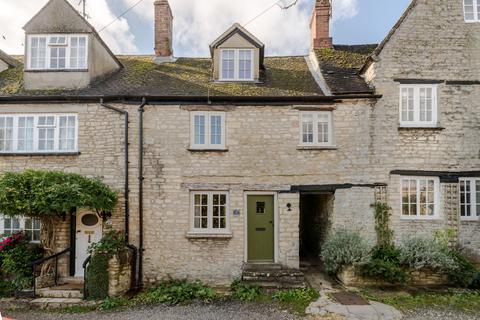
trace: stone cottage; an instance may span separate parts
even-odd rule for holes
[[[317,256],[329,231],[348,228],[371,238],[375,237],[372,203],[385,200],[393,209],[392,226],[398,240],[417,234],[431,235],[437,230],[453,229],[460,244],[475,258],[480,258],[480,112],[475,104],[479,99],[480,6],[473,0],[414,0],[380,45],[337,45],[330,36],[331,6],[329,0],[317,0],[312,12],[312,50],[305,56],[266,57],[264,43],[244,27],[236,23],[210,44],[210,58],[183,58],[175,56],[172,47],[173,14],[167,0],[155,1],[155,56],[115,56],[96,31],[66,0],[52,0],[25,25],[25,56],[14,59],[2,53],[0,59],[7,67],[0,75],[0,172],[19,171],[29,168],[72,172],[99,177],[122,195],[112,218],[104,223],[92,212],[82,212],[59,220],[57,234],[58,251],[71,248],[59,267],[65,280],[82,279],[87,245],[99,239],[106,223],[126,232],[127,240],[139,250],[136,272],[137,282],[147,284],[171,278],[203,281],[215,285],[225,285],[242,276],[243,270],[252,266],[296,270],[302,261]],[[21,217],[0,219],[0,233],[10,234],[24,228],[33,241],[38,241],[39,222]]]

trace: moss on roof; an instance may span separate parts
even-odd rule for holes
[[[19,93],[23,87],[23,66],[19,66],[15,68],[9,68],[0,73],[0,95],[11,95]]]
[[[324,78],[333,94],[368,93],[373,92],[371,88],[367,85],[362,77],[357,73],[367,59],[370,54],[376,47],[376,45],[336,45],[331,49],[319,49],[315,50],[316,55]]]
[[[323,62],[330,63],[335,66],[343,68],[357,69],[362,67],[368,55],[356,52],[350,51],[341,50],[333,49],[317,49],[316,52],[318,60]]]
[[[310,72],[304,57],[271,57],[265,59],[265,70],[261,71],[260,83],[223,82],[214,82],[212,75],[212,64],[211,59],[201,58],[180,58],[176,62],[159,64],[153,63],[151,56],[120,56],[119,59],[125,67],[114,74],[97,80],[88,88],[77,90],[54,90],[55,94],[70,95],[128,95],[189,96],[302,96],[323,95]],[[51,95],[54,91],[24,91],[22,84],[23,69],[14,67],[0,74],[0,95],[20,95],[24,94]]]

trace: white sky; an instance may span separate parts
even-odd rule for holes
[[[177,56],[208,56],[208,44],[235,22],[245,23],[273,4],[273,0],[170,0],[174,17],[174,51]],[[268,54],[275,55],[297,54],[306,52],[309,46],[309,24],[314,0],[300,0],[297,6],[285,10],[275,7],[246,27],[266,44]],[[153,0],[144,0],[141,4],[100,34],[112,51],[118,54],[153,53]],[[22,27],[48,0],[0,0],[0,48],[10,54],[19,54],[23,52],[24,33]],[[90,21],[98,30],[115,18],[115,14],[123,11],[139,0],[87,0],[87,11]],[[351,18],[358,14],[358,0],[334,0],[334,20]],[[80,0],[69,0],[77,8]],[[295,0],[281,0],[285,4],[291,3]]]

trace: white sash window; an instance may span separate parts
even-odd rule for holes
[[[84,70],[88,68],[88,39],[87,35],[29,35],[27,39],[27,70]]]
[[[77,152],[78,125],[76,114],[53,114],[23,115],[25,114],[4,115],[0,114],[0,153],[28,153],[67,152]]]

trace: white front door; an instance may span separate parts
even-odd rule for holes
[[[76,246],[75,255],[76,253],[75,262],[75,277],[84,277],[83,263],[87,259],[88,255],[87,251],[89,246],[93,243],[100,242],[102,235],[102,222],[100,218],[94,213],[86,212],[81,213],[77,213],[76,220]]]

